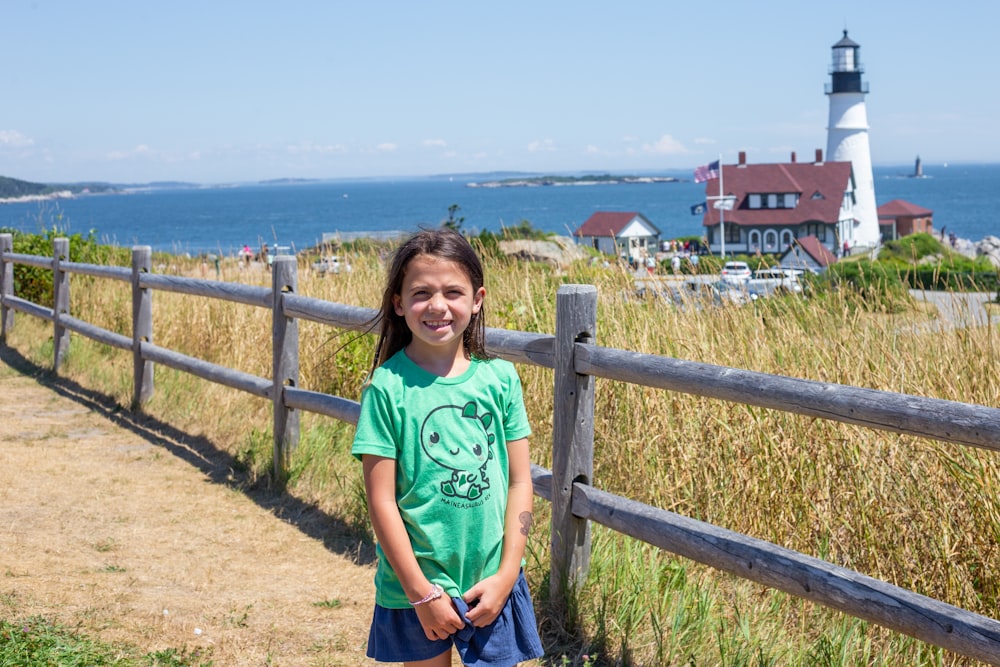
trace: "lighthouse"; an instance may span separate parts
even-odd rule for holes
[[[831,161],[851,161],[855,184],[855,201],[853,209],[854,224],[841,241],[848,243],[851,248],[860,247],[874,248],[880,244],[880,237],[865,102],[868,86],[862,79],[863,68],[859,56],[860,46],[849,38],[845,29],[842,38],[832,46],[831,80],[825,91],[829,98],[829,122],[828,126],[827,159]]]

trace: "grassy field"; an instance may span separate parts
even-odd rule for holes
[[[1000,514],[998,457],[991,453],[714,400],[598,380],[594,486],[807,553],[990,617],[1000,605]],[[595,284],[599,295],[597,344],[750,370],[994,406],[1000,405],[1000,375],[995,370],[999,332],[994,328],[914,335],[912,324],[934,316],[910,303],[904,293],[872,303],[847,290],[759,301],[755,306],[678,310],[658,300],[635,298],[629,273],[579,264],[561,273],[537,263],[487,260],[487,326],[552,333],[556,291],[562,283]],[[912,639],[734,578],[595,526],[591,577],[572,603],[577,613],[570,628],[540,616],[548,648],[576,663],[653,665],[832,665],[969,664],[963,659]],[[143,408],[158,418],[231,450],[253,483],[266,484],[271,457],[270,403],[164,368],[157,368],[155,397]],[[154,343],[263,377],[271,374],[270,312],[246,306],[160,292],[154,295]],[[303,414],[301,442],[294,457],[289,492],[336,515],[368,534],[360,467],[348,454],[353,428],[319,416]],[[301,387],[356,398],[370,365],[373,337],[301,323]],[[132,356],[76,336],[62,373],[127,405],[131,402]],[[300,265],[299,294],[371,308],[377,305],[384,269],[376,252],[350,256],[353,272],[322,277]],[[72,316],[129,335],[131,299],[128,285],[73,276]],[[533,428],[533,462],[551,466],[552,374],[549,370],[523,366],[521,372]],[[539,499],[527,565],[540,611],[547,602],[548,504]],[[12,342],[39,365],[51,365],[50,326],[19,314]],[[221,268],[224,280],[269,284],[268,273],[226,262]],[[158,271],[201,276],[202,265],[162,258]]]

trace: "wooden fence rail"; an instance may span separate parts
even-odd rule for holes
[[[487,349],[504,359],[553,369],[553,471],[531,464],[536,494],[552,503],[550,597],[560,601],[583,583],[589,567],[591,521],[673,553],[906,634],[965,656],[1000,665],[1000,622],[779,546],[605,492],[593,486],[594,381],[597,377],[714,398],[993,450],[1000,450],[1000,409],[755,372],[596,346],[596,288],[586,285],[563,285],[556,295],[556,335],[487,329]],[[295,257],[279,256],[273,264],[271,288],[151,274],[151,250],[144,246],[133,248],[131,269],[68,262],[68,240],[55,239],[52,258],[12,253],[12,234],[0,234],[0,342],[5,343],[17,311],[54,323],[54,369],[58,371],[71,331],[134,354],[134,406],[138,406],[152,395],[154,364],[160,364],[270,400],[274,405],[275,478],[281,483],[298,438],[298,411],[306,410],[356,424],[360,405],[352,400],[298,387],[298,320],[308,320],[343,329],[369,331],[377,311],[298,296]],[[175,352],[153,344],[152,292],[158,290],[225,300],[272,310],[272,377],[263,378]],[[70,316],[69,274],[75,273],[132,283],[132,336],[106,330]],[[13,264],[52,269],[56,304],[50,309],[14,295]]]

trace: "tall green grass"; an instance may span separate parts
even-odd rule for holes
[[[103,666],[130,667],[210,667],[213,663],[198,652],[185,649],[165,649],[144,654],[130,646],[97,641],[41,617],[33,617],[18,621],[0,620],[0,665],[14,667],[56,666],[61,667],[94,667]]]
[[[595,487],[786,546],[991,617],[1000,603],[1000,470],[994,453],[678,393],[598,380],[595,393]],[[989,328],[917,334],[914,327],[934,316],[915,308],[902,291],[886,298],[842,285],[839,290],[759,301],[748,307],[677,309],[658,300],[636,298],[627,272],[581,264],[564,270],[490,257],[487,261],[487,326],[551,333],[555,329],[555,291],[564,283],[594,283],[599,293],[599,345],[796,377],[995,406],[1000,404],[1000,377],[995,368],[998,330]],[[543,628],[550,650],[582,665],[585,653],[603,664],[809,664],[967,664],[963,660],[917,641],[686,561],[596,527],[591,574],[574,602],[578,624],[561,628],[543,614]],[[264,479],[270,462],[269,402],[158,367],[155,395],[143,410],[178,427],[208,437],[237,456],[251,479]],[[154,343],[263,376],[270,375],[270,312],[251,307],[159,292],[154,295]],[[352,428],[319,416],[302,415],[302,440],[292,462],[290,492],[326,509],[360,530],[368,530],[359,467],[349,454]],[[370,364],[372,337],[301,322],[301,387],[357,398]],[[375,251],[350,257],[353,272],[321,277],[300,266],[300,294],[364,307],[376,307],[385,271]],[[75,336],[63,372],[127,405],[131,399],[131,356]],[[129,299],[105,282],[81,276],[73,279],[72,315],[128,335]],[[533,429],[533,462],[551,466],[552,373],[545,368],[520,367]],[[541,608],[547,603],[547,503],[538,499],[527,568]],[[52,363],[45,326],[19,315],[11,343],[41,364]],[[223,265],[225,279],[267,284],[268,276]],[[163,269],[196,275],[199,267],[177,264]]]

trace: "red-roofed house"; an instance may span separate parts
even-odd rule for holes
[[[813,235],[797,239],[793,243],[779,258],[779,267],[787,269],[807,270],[815,273],[820,273],[837,261],[837,257]]]
[[[922,232],[933,233],[933,212],[930,210],[904,200],[896,199],[878,207],[877,211],[881,235],[884,240],[894,240],[900,237]]]
[[[706,198],[709,203],[703,221],[711,252],[719,254],[724,246],[726,253],[777,254],[792,246],[795,240],[813,237],[836,256],[846,240],[853,247],[858,221],[853,217],[854,195],[854,180],[851,162],[822,162],[822,150],[816,150],[816,161],[809,163],[797,163],[794,152],[790,163],[760,164],[746,164],[746,152],[739,152],[739,164],[722,166],[721,177],[706,182]],[[733,208],[721,211],[713,205],[719,195],[720,180],[727,197],[733,197]],[[720,215],[725,225],[724,240],[720,233]]]
[[[655,253],[658,247],[660,232],[645,216],[637,212],[615,212],[599,211],[591,215],[574,233],[580,244],[588,245],[605,254],[625,256],[629,260],[639,260]]]

